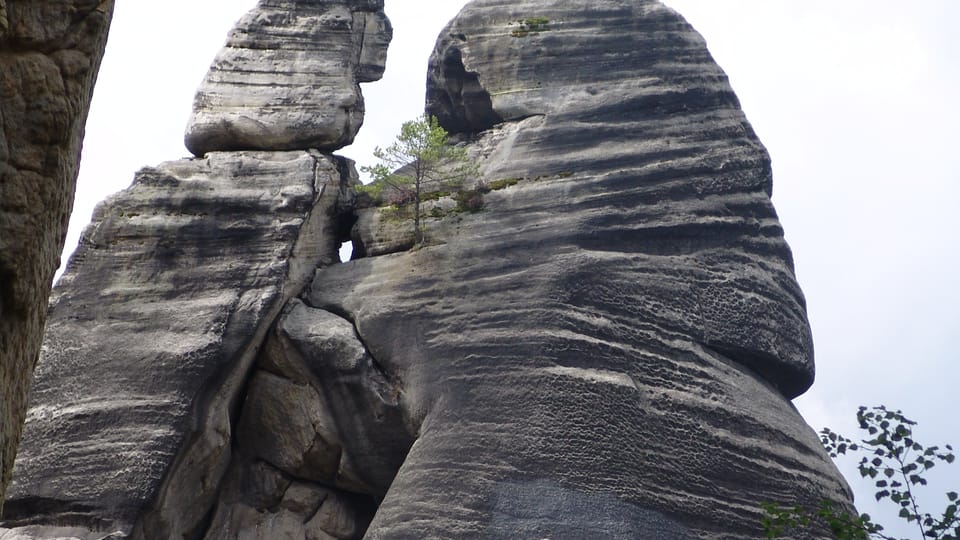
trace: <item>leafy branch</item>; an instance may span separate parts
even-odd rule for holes
[[[920,510],[916,489],[929,483],[924,476],[940,462],[950,464],[956,460],[951,445],[925,447],[914,439],[913,430],[916,422],[905,417],[900,410],[889,410],[883,405],[871,408],[860,406],[857,415],[858,425],[868,436],[859,442],[855,442],[827,428],[820,431],[820,439],[831,458],[855,453],[861,456],[857,469],[860,475],[873,481],[876,489],[874,495],[877,501],[887,500],[899,508],[898,515],[909,523],[915,523],[922,539],[957,540],[960,536],[960,516],[958,512],[958,493],[954,491],[946,493],[947,504],[942,514],[936,516]],[[766,513],[763,522],[766,538],[779,538],[786,530],[809,527],[812,519],[824,520],[838,539],[867,539],[898,540],[882,533],[883,527],[872,522],[866,513],[857,518],[835,509],[829,501],[823,501],[820,508],[813,514],[801,507],[782,507],[774,503],[764,503],[762,507]]]

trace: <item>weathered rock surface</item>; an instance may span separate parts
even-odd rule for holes
[[[237,428],[235,466],[224,486],[207,540],[235,538],[236,531],[256,531],[254,538],[358,538],[366,531],[379,500],[384,497],[414,438],[413,427],[409,425],[399,404],[399,387],[376,366],[349,321],[327,311],[310,308],[294,299],[278,322],[276,331],[269,336],[249,384]]]
[[[115,532],[149,538],[185,538],[201,531],[231,459],[232,411],[240,404],[250,368],[269,328],[286,302],[301,290],[316,266],[338,261],[338,231],[332,231],[348,162],[305,152],[278,153],[211,153],[205,159],[170,162],[139,172],[133,186],[100,206],[54,295],[44,351],[32,391],[31,406],[5,519],[8,528],[36,525],[85,528],[101,534]]]
[[[813,351],[802,295],[771,199],[771,162],[700,36],[678,15],[655,0],[475,0],[444,30],[430,65],[427,108],[460,138],[483,172],[473,182],[484,199],[481,212],[462,211],[450,197],[437,194],[427,214],[427,243],[410,250],[410,225],[401,214],[361,205],[350,187],[357,180],[348,162],[312,153],[218,153],[145,171],[133,188],[101,209],[57,294],[10,507],[11,536],[53,538],[71,526],[87,537],[184,538],[758,538],[762,500],[816,506],[823,497],[849,506],[851,493],[790,400],[813,382]],[[335,248],[351,228],[359,260],[335,265]],[[826,530],[810,530],[808,538],[827,538]]]
[[[213,64],[197,94],[185,139],[188,149],[198,157],[209,151],[246,149],[287,150],[314,148],[330,151],[344,147],[352,142],[363,121],[364,105],[358,83],[377,80],[382,76],[392,29],[384,13],[382,0],[261,0],[258,5],[239,21]]]
[[[83,130],[113,8],[113,1],[66,0],[54,3],[35,0],[0,0],[0,499],[9,481],[26,408],[31,374],[38,357],[52,279],[57,268],[72,207]]]
[[[813,351],[802,294],[794,278],[792,258],[770,200],[771,172],[769,157],[746,120],[723,72],[712,60],[701,37],[673,11],[654,1],[602,0],[597,2],[477,0],[468,5],[443,33],[431,63],[427,107],[449,130],[464,133],[490,187],[483,212],[442,215],[428,224],[429,246],[320,269],[306,303],[350,317],[373,357],[402,384],[402,405],[420,424],[419,436],[368,531],[369,538],[476,537],[757,538],[763,500],[815,505],[823,497],[849,504],[849,490],[789,400],[806,389],[813,379]],[[383,221],[360,217],[354,237],[384,246]],[[538,31],[522,31],[518,20],[545,18]]]
[[[676,277],[674,294],[661,294],[668,310],[690,323],[692,311],[699,314],[692,330],[700,341],[731,355],[792,397],[806,390],[813,380],[812,345],[801,292],[793,276],[791,256],[770,201],[771,169],[768,155],[745,118],[722,70],[712,60],[701,37],[670,9],[651,1],[635,3],[607,0],[585,7],[577,2],[472,2],[442,35],[431,63],[427,108],[456,132],[478,131],[491,127],[457,111],[471,110],[465,96],[449,90],[465,85],[449,78],[478,73],[479,86],[471,94],[487,94],[495,116],[512,121],[530,119],[521,126],[500,128],[478,144],[488,178],[559,179],[536,188],[541,193],[560,183],[560,204],[576,212],[562,214],[566,227],[539,228],[554,243],[566,242],[589,251],[613,248],[667,263]],[[548,19],[547,30],[516,38],[517,21],[533,14]],[[695,302],[695,311],[677,302]]]

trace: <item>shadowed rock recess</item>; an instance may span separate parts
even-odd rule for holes
[[[813,350],[802,292],[772,203],[770,159],[742,113],[736,97],[700,37],[679,15],[654,0],[544,1],[474,0],[443,30],[429,64],[427,110],[460,139],[482,172],[469,182],[483,202],[468,213],[442,192],[427,198],[426,244],[411,250],[412,225],[394,208],[377,208],[358,195],[352,162],[316,150],[310,136],[248,148],[266,132],[339,133],[322,140],[350,140],[359,122],[343,122],[344,101],[308,92],[309,83],[262,87],[272,76],[227,71],[225,57],[277,65],[275,76],[303,70],[300,61],[274,62],[279,49],[309,50],[318,80],[368,80],[382,71],[382,52],[367,59],[365,42],[387,43],[390,29],[377,2],[262,1],[238,26],[201,89],[187,141],[200,116],[216,117],[197,152],[206,156],[142,170],[131,188],[102,205],[57,290],[1,538],[385,538],[758,538],[762,500],[814,506],[824,497],[852,509],[850,491],[791,402],[813,381]],[[237,37],[255,27],[279,46],[237,52]],[[264,94],[306,93],[271,111]],[[201,96],[215,94],[248,101],[241,112]],[[357,256],[340,264],[335,250],[352,237]],[[315,45],[349,33],[353,50]],[[829,538],[828,531],[814,528],[804,537]]]
[[[26,410],[31,374],[39,356],[52,280],[59,264],[74,196],[81,143],[95,79],[103,54],[113,7],[113,0],[0,0],[0,499],[11,477],[17,445]]]

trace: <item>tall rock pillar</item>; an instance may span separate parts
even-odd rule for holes
[[[429,184],[422,196],[425,242],[412,246],[408,208],[358,196],[352,162],[327,154],[353,137],[362,107],[355,84],[378,74],[389,27],[374,0],[265,0],[237,26],[201,87],[185,140],[197,157],[144,169],[131,188],[101,206],[55,296],[4,527],[25,538],[261,539],[276,538],[637,538],[746,540],[760,537],[764,500],[815,508],[824,498],[852,510],[850,490],[790,401],[813,383],[814,358],[805,302],[774,206],[771,161],[703,40],[679,15],[656,0],[473,0],[443,31],[428,65],[427,109],[457,139],[480,170],[456,195]],[[337,265],[336,246],[350,236],[363,257]],[[828,527],[815,523],[803,538],[829,538]]]

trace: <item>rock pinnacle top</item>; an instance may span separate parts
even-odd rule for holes
[[[263,0],[236,24],[225,45],[217,56],[197,93],[185,137],[185,145],[197,157],[211,151],[316,149],[333,151],[351,143],[363,122],[364,102],[358,83],[378,80],[384,72],[387,48],[392,37],[392,26],[383,11],[383,1],[317,0]]]

